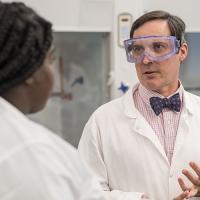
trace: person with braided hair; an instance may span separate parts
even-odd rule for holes
[[[20,2],[12,2],[10,3],[0,2],[0,125],[1,129],[0,138],[0,200],[102,200],[104,198],[97,188],[99,187],[93,175],[88,171],[86,166],[80,160],[77,153],[74,148],[60,138],[44,127],[28,119],[25,115],[30,113],[34,113],[40,110],[45,106],[53,85],[53,75],[51,69],[54,49],[52,43],[52,24],[39,15],[31,8]]]

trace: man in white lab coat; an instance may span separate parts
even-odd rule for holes
[[[96,174],[102,187],[106,194],[114,200],[135,200],[146,199],[163,200],[182,199],[192,197],[200,199],[200,166],[196,163],[200,163],[200,133],[198,125],[200,124],[200,98],[185,91],[179,79],[179,71],[181,62],[184,61],[187,55],[188,49],[184,36],[185,30],[185,24],[180,18],[163,11],[153,11],[143,15],[133,23],[130,34],[130,39],[124,42],[128,61],[134,63],[136,68],[139,83],[129,90],[125,95],[102,106],[94,112],[85,127],[79,145],[79,152],[85,161]]]
[[[44,127],[29,120],[24,114],[36,112],[42,109],[45,105],[51,91],[53,83],[53,75],[51,70],[53,59],[52,34],[51,23],[40,16],[33,10],[22,3],[4,3],[0,2],[0,127],[1,131],[0,136],[0,199],[5,200],[100,200],[104,198],[99,191],[99,184],[93,177],[86,167],[81,161],[75,149]]]

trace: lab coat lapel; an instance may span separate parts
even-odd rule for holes
[[[193,113],[195,112],[195,108],[194,108],[190,98],[187,92],[185,91],[184,90],[183,101],[183,110],[181,115],[179,124],[177,134],[175,143],[173,156],[172,160],[173,162],[173,158],[176,157],[176,156],[184,143],[185,143],[188,135],[191,131],[190,130],[189,119],[193,117]]]
[[[181,147],[184,143],[188,135],[189,131],[189,127],[188,120],[186,114],[187,113],[183,113],[183,116],[181,116],[178,129],[175,143],[174,148],[173,156],[172,161],[173,163],[173,158],[177,156],[176,155],[178,154],[178,152],[181,148]]]
[[[133,131],[145,137],[149,140],[151,141],[151,142],[155,147],[158,151],[163,157],[166,161],[167,163],[168,161],[165,151],[164,150],[164,149],[155,133],[154,132],[153,130],[140,113],[138,113],[138,117],[134,120],[133,125]]]
[[[133,89],[134,90],[129,90],[124,97],[124,105],[125,115],[133,121],[132,124],[132,130],[137,133],[145,137],[152,142],[152,143],[158,151],[168,163],[169,163],[166,155],[164,149],[160,143],[160,142],[153,130],[148,123],[135,107],[134,104],[132,95],[134,91],[138,86],[137,84]]]

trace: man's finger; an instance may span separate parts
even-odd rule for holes
[[[199,186],[200,186],[200,181],[198,177],[193,175],[189,170],[185,169],[183,169],[182,172],[194,185]]]
[[[178,178],[178,182],[183,192],[184,191],[189,190],[189,189],[186,185],[182,178]]]
[[[184,191],[184,192],[180,194],[180,195],[173,199],[176,200],[184,200],[186,198],[187,200],[189,193],[189,191]]]
[[[200,176],[200,167],[197,163],[193,162],[190,162],[189,164],[194,171],[195,171],[198,176],[199,178]]]

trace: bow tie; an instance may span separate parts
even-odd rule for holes
[[[156,115],[159,115],[162,111],[163,108],[168,108],[173,111],[180,112],[181,104],[180,96],[179,93],[176,93],[176,94],[172,96],[169,98],[152,97],[150,99],[150,104]]]

